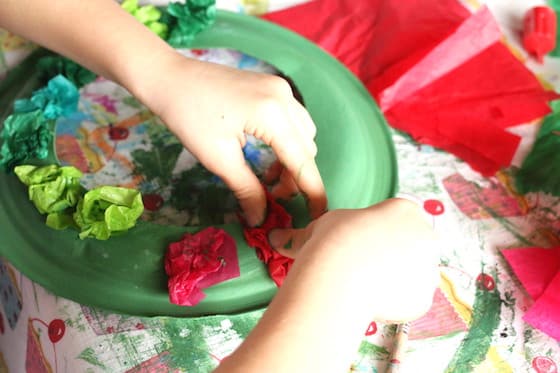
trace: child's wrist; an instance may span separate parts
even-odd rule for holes
[[[182,56],[171,48],[160,48],[162,49],[148,55],[145,53],[141,56],[122,68],[117,80],[151,110],[157,114],[161,114],[162,106],[169,98],[167,87],[172,81],[174,67],[177,63],[177,59]]]

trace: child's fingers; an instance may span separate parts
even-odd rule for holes
[[[306,145],[307,150],[311,156],[315,157],[317,153],[317,147],[314,141],[316,133],[316,128],[314,123],[312,119],[306,109],[296,100],[292,98],[288,104],[288,109],[292,122],[300,134],[301,137]]]
[[[300,136],[307,145],[307,151],[314,157],[317,152],[317,147],[313,140],[316,134],[316,127],[306,109],[296,100],[292,98],[288,105],[289,110],[292,121],[298,131]],[[264,174],[264,182],[270,185],[279,180],[279,184],[284,184],[275,186],[272,193],[276,198],[288,198],[300,191],[292,177],[288,178],[284,167],[279,161],[275,161]]]
[[[295,110],[296,110],[300,119],[300,123],[302,124],[306,131],[308,136],[313,139],[316,135],[316,127],[309,113],[305,107],[300,103],[294,99],[293,105]]]
[[[296,124],[292,122],[284,106],[270,101],[263,109],[261,120],[254,129],[253,134],[272,147],[278,158],[278,159],[291,174],[300,191],[307,197],[310,211],[313,218],[319,217],[327,208],[327,201],[325,189],[318,169],[314,159],[314,155],[309,152],[309,142],[301,137],[300,132],[295,127]]]
[[[276,185],[271,189],[271,193],[274,198],[279,199],[289,200],[299,192],[297,185],[293,179],[290,173],[284,168],[281,173],[278,181]]]
[[[269,242],[272,248],[276,251],[285,256],[293,258],[295,257],[295,252],[292,248],[292,240],[294,233],[295,229],[273,229],[269,234]]]
[[[284,169],[283,165],[277,160],[275,160],[265,172],[264,175],[264,182],[269,185],[273,184],[274,183],[279,180],[281,174]]]
[[[284,141],[279,141],[271,143],[280,161],[289,172],[298,188],[307,198],[311,216],[312,218],[316,218],[322,215],[327,209],[327,201],[325,189],[317,166],[313,157],[304,151],[301,145],[292,143],[288,140]]]
[[[265,220],[266,206],[266,197],[262,186],[259,180],[245,161],[240,143],[233,142],[221,144],[219,151],[213,153],[211,161],[206,163],[209,170],[219,176],[230,189],[238,200],[247,222],[251,226],[255,226],[260,224]]]
[[[303,229],[276,229],[270,232],[269,239],[270,244],[274,250],[287,257],[295,258],[301,249],[311,237],[313,230],[314,222],[313,222]]]

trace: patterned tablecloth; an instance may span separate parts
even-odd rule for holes
[[[404,135],[394,132],[393,137],[398,155],[401,191],[421,200],[445,242],[440,263],[441,281],[429,313],[412,324],[409,344],[402,369],[406,372],[557,372],[560,364],[560,346],[557,342],[524,323],[522,317],[532,302],[500,255],[500,250],[509,247],[551,246],[560,244],[560,199],[540,194],[518,195],[512,190],[510,173],[506,170],[491,178],[484,178],[453,156],[412,142]],[[263,309],[243,314],[199,318],[133,317],[90,307],[57,297],[25,277],[6,261],[0,261],[0,372],[208,372],[237,347],[262,315]],[[108,81],[99,79],[81,89],[80,114],[58,121],[56,141],[58,155],[62,160],[86,171],[86,185],[118,184],[139,188],[147,198],[145,218],[162,223],[189,224],[232,219],[234,200],[220,180],[207,173],[167,132],[161,130],[158,120],[123,89]],[[388,361],[396,327],[372,322],[364,327],[364,339],[348,371],[371,372],[383,371]],[[183,51],[190,56],[252,70],[274,72],[272,67],[235,51],[223,50]],[[515,22],[534,1],[488,1],[515,48]],[[0,44],[4,50],[0,55],[0,72],[16,63],[33,46],[10,34],[0,31]],[[245,149],[246,158],[259,173],[270,163],[273,154],[253,138]],[[259,12],[271,6],[282,7],[295,2],[279,1],[269,5],[267,1],[234,0],[218,2],[221,7],[239,11]],[[533,123],[514,128],[525,137],[516,159],[521,160],[529,147],[539,124]],[[556,73],[559,61],[548,61],[543,68],[528,62],[544,79],[560,88]],[[173,198],[176,187],[190,194],[189,200]]]

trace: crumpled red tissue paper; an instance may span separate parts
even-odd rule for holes
[[[268,238],[270,231],[274,229],[280,229],[291,228],[292,224],[292,219],[284,207],[277,203],[268,192],[266,192],[267,200],[267,216],[263,224],[257,227],[249,227],[245,225],[243,231],[245,239],[248,245],[256,250],[258,258],[267,265],[268,271],[271,278],[278,287],[280,287],[293,263],[293,259],[283,256],[271,247]]]
[[[234,239],[223,229],[209,227],[194,234],[186,233],[180,241],[171,243],[165,255],[165,270],[168,276],[168,288],[171,303],[184,306],[193,306],[199,303],[205,296],[202,290],[214,285],[240,276],[240,272],[237,254],[237,247]]]
[[[376,100],[390,125],[411,135],[415,140],[450,152],[466,161],[474,169],[487,176],[492,175],[501,168],[510,165],[520,141],[519,137],[507,131],[509,127],[539,118],[550,112],[547,102],[559,95],[545,90],[535,76],[510,52],[490,11],[484,7],[472,15],[458,0],[429,0],[409,1],[387,0],[317,0],[269,14],[264,18],[297,32],[318,44],[345,64],[365,85]]]

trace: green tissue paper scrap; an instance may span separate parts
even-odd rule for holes
[[[21,182],[28,186],[28,194],[30,199],[41,214],[48,214],[46,223],[50,227],[56,229],[63,229],[74,225],[72,217],[73,208],[78,202],[84,193],[84,188],[80,185],[81,171],[71,166],[61,167],[54,165],[39,167],[31,165],[23,165],[15,167],[14,171]]]
[[[48,82],[47,86],[34,92],[30,99],[24,99],[16,100],[14,104],[14,109],[15,113],[24,113],[37,110],[41,110],[46,119],[55,119],[63,115],[67,115],[76,111],[79,98],[79,92],[75,85],[62,75],[57,75]]]
[[[153,32],[162,38],[166,38],[168,30],[167,24],[159,22],[162,16],[162,12],[153,5],[138,6],[138,0],[125,0],[120,6],[136,18],[140,22],[150,29]]]
[[[170,3],[167,8],[167,13],[172,17],[168,20],[171,32],[168,40],[172,45],[179,46],[188,46],[192,41],[196,35],[210,26],[214,23],[216,15],[215,0],[188,0],[185,4],[179,3]]]
[[[39,167],[31,165],[20,165],[13,170],[22,183],[28,186],[28,192],[29,198],[41,214],[47,214],[46,225],[55,229],[77,228],[80,232],[79,236],[83,239],[89,237],[106,240],[113,234],[125,232],[136,225],[137,220],[142,214],[144,208],[140,192],[132,189],[110,186],[103,186],[87,191],[80,184],[82,172],[71,166],[65,166],[51,165]]]
[[[69,59],[61,56],[48,56],[40,59],[37,64],[37,68],[39,72],[40,79],[45,82],[60,74],[65,77],[77,87],[81,87],[92,82],[96,79],[97,75],[84,67]]]
[[[21,99],[14,102],[14,113],[5,120],[1,136],[2,142],[0,166],[4,169],[10,171],[17,165],[36,158],[45,159],[53,149],[52,143],[53,139],[54,120],[62,115],[67,115],[77,110],[79,92],[74,84],[60,74],[48,82],[47,86],[34,92],[30,99]]]
[[[41,110],[29,111],[31,112],[12,114],[5,120],[1,135],[2,141],[2,146],[0,150],[0,165],[5,171],[10,171],[16,166],[34,158],[44,159],[48,156],[52,146],[53,136],[52,128],[54,124],[50,120],[46,119]]]
[[[520,169],[516,174],[516,186],[518,191],[522,193],[542,191],[556,196],[560,196],[560,99],[550,103],[553,113],[545,117],[535,142],[531,151],[524,161]]]
[[[122,233],[135,226],[137,220],[143,213],[143,204],[140,192],[136,190],[111,186],[103,186],[91,190],[86,193],[83,199],[78,202],[77,208],[74,214],[74,220],[81,231],[79,238],[94,237],[100,240],[106,240],[114,233]]]
[[[560,57],[560,27],[557,27],[556,32],[556,45],[554,50],[549,53],[550,56],[556,57]],[[548,3],[554,10],[556,14],[557,22],[560,22],[560,0],[549,0]]]
[[[76,205],[83,192],[83,188],[80,184],[80,179],[82,175],[81,171],[71,166],[63,167],[52,165],[40,167],[29,165],[23,165],[15,168],[14,172],[22,182],[29,187],[29,198],[35,205],[41,214],[55,212],[59,212]]]

